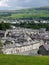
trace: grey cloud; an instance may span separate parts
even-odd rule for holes
[[[11,7],[3,7],[5,8],[1,7],[1,9],[18,9],[30,7],[38,7],[45,6],[49,6],[49,0],[10,0],[6,3]]]

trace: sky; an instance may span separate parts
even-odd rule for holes
[[[0,0],[0,10],[11,10],[9,9],[13,10],[13,9],[15,10],[27,8],[33,7],[32,8],[45,6],[49,6],[49,0]]]

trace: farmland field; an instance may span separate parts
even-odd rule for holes
[[[0,55],[0,65],[49,65],[49,56],[24,56],[12,55]]]
[[[31,8],[27,9],[17,10],[6,11],[6,10],[4,11],[0,11],[0,18],[11,19],[9,18],[15,19],[19,18],[17,19],[22,18],[26,18],[39,19],[45,19],[49,20],[49,7],[44,7],[42,8]]]

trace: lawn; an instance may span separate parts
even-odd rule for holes
[[[0,65],[49,65],[49,56],[24,56],[12,55],[0,55]]]

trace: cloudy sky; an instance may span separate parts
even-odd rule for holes
[[[49,0],[0,0],[0,10],[1,10],[14,9],[20,9],[33,7],[40,7],[45,6],[49,6]]]

